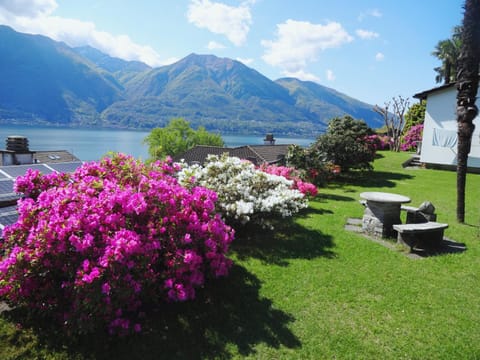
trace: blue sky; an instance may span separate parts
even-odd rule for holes
[[[11,26],[18,31],[45,35],[73,46],[91,45],[111,55],[130,60],[141,60],[153,66],[169,64],[193,53],[215,55],[239,60],[273,80],[286,76],[315,81],[367,103],[380,105],[398,95],[411,98],[413,94],[436,86],[433,68],[440,63],[431,54],[438,41],[450,37],[452,28],[462,22],[464,0],[404,0],[400,1],[380,0],[183,0],[0,0],[0,23]]]

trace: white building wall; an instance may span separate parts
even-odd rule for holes
[[[446,165],[457,165],[457,146],[456,139],[457,135],[456,106],[456,98],[457,92],[456,87],[452,87],[436,91],[428,95],[427,101],[421,152],[420,161],[426,163]],[[474,119],[475,129],[472,139],[472,146],[468,161],[468,167],[480,167],[480,119],[478,116]]]

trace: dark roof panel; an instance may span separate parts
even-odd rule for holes
[[[47,165],[56,171],[57,171],[61,173],[72,173],[83,164],[80,160],[75,162],[55,163],[51,163]]]
[[[47,167],[42,164],[30,164],[26,165],[16,165],[6,166],[0,167],[0,170],[5,173],[14,178],[25,175],[28,169],[38,170],[43,174],[48,174],[54,172],[49,168]]]
[[[9,206],[0,208],[0,229],[3,229],[5,226],[13,224],[17,221],[18,218],[17,205],[13,205]]]

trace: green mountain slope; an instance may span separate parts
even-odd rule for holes
[[[90,46],[75,47],[73,49],[76,53],[88,60],[97,66],[97,68],[103,70],[104,72],[112,74],[116,80],[123,84],[139,73],[150,70],[152,68],[146,64],[139,61],[126,61],[118,58],[112,57]]]
[[[295,106],[306,111],[317,115],[320,120],[326,122],[335,117],[347,114],[357,119],[364,119],[370,127],[377,128],[383,126],[383,119],[372,111],[372,105],[367,104],[352,98],[335,90],[310,81],[302,81],[295,78],[283,78],[276,80],[276,83],[282,86],[288,90],[290,95],[295,99]]]
[[[235,60],[207,55],[192,54],[174,64],[158,68],[138,75],[125,84],[127,100],[113,105],[103,114],[106,122],[129,124],[134,121],[132,117],[140,113],[144,124],[160,123],[165,124],[174,116],[183,116],[195,125],[203,125],[209,129],[219,130],[223,132],[234,132],[263,133],[267,131],[278,133],[306,133],[322,131],[326,124],[319,122],[316,115],[295,106],[295,101],[285,88],[275,83],[256,71]],[[155,111],[146,112],[145,107],[155,106]]]
[[[139,128],[146,129],[167,124],[174,117],[184,117],[195,127],[202,125],[208,129],[228,133],[263,134],[270,131],[278,135],[311,135],[322,132],[331,118],[348,114],[356,118],[362,118],[372,127],[382,126],[380,116],[372,110],[372,106],[315,83],[289,78],[272,81],[257,71],[235,60],[208,55],[192,54],[171,65],[154,68],[140,62],[123,60],[109,56],[91,47],[72,48],[43,36],[18,33],[6,26],[0,26],[0,122],[6,123]]]
[[[121,99],[121,87],[116,81],[105,77],[63,43],[56,42],[44,36],[21,34],[5,26],[0,26],[0,120],[5,121],[23,123],[27,122],[34,123],[63,124],[95,124],[99,119],[99,114],[111,104],[116,101]]]

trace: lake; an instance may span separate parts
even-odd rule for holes
[[[83,161],[97,160],[110,151],[126,153],[143,160],[148,159],[148,147],[143,143],[143,139],[150,133],[148,131],[97,129],[51,128],[43,127],[8,126],[2,125],[0,128],[0,148],[5,148],[5,139],[11,135],[20,135],[28,138],[30,150],[67,150]],[[221,135],[227,147],[234,147],[246,145],[262,145],[264,136],[234,135]],[[276,139],[276,144],[296,144],[302,146],[309,146],[315,139],[280,137]]]

